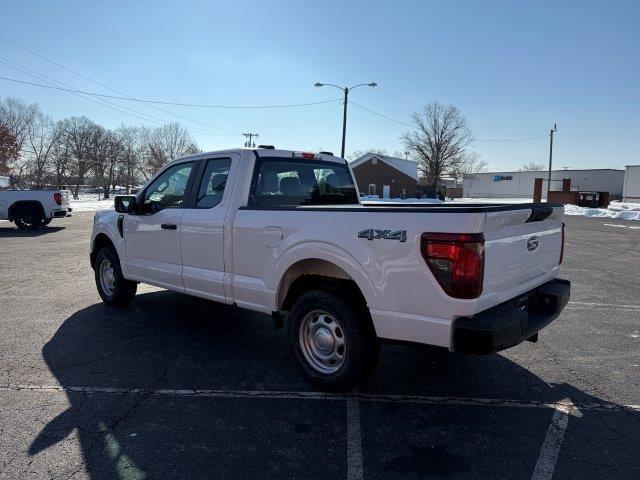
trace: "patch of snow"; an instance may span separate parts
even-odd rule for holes
[[[70,201],[70,205],[74,212],[81,212],[103,210],[114,209],[113,196],[108,199],[102,199],[102,195],[94,194],[84,194],[79,196],[78,200],[71,198]]]
[[[361,197],[361,203],[365,204],[396,203],[410,203],[423,204],[444,203],[443,201],[435,198],[407,198],[403,199],[397,198],[380,198],[376,196],[367,196],[365,197]]]
[[[448,200],[458,203],[494,203],[498,204],[509,203],[532,203],[534,200],[527,198],[457,198]]]
[[[635,220],[640,221],[640,204],[624,204],[621,202],[612,202],[608,208],[593,208],[581,207],[574,205],[565,205],[564,214],[566,215],[620,219],[629,220]]]
[[[640,211],[640,203],[622,202],[618,201],[614,201],[609,204],[608,209],[616,211]]]

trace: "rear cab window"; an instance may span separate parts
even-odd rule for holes
[[[256,160],[248,202],[248,207],[291,207],[315,205],[332,205],[359,204],[353,178],[347,165],[319,160],[289,158],[263,157]]]

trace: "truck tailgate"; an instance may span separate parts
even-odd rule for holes
[[[563,236],[562,213],[556,208],[544,218],[536,219],[530,209],[520,211],[488,213],[485,225],[485,263],[484,294],[491,295],[498,301],[505,301],[555,276],[555,271],[560,264]]]

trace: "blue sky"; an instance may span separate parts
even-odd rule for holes
[[[312,87],[318,81],[349,85],[368,81],[378,81],[379,87],[353,90],[352,101],[407,123],[411,113],[432,99],[458,106],[467,117],[478,139],[514,139],[544,135],[557,122],[554,153],[554,166],[608,168],[640,163],[640,5],[636,2],[426,2],[283,2],[144,1],[128,2],[33,1],[5,3],[0,24],[0,35],[131,96],[180,102],[237,105],[289,104],[333,99],[342,95],[337,89]],[[298,108],[263,110],[226,110],[161,107],[200,123],[183,122],[186,126],[220,133],[213,126],[236,132],[258,131],[261,141],[285,148],[340,151],[342,105],[338,102]],[[151,124],[66,93],[0,81],[0,96],[16,96],[38,104],[55,118],[83,114],[108,127],[126,124]],[[399,138],[405,127],[350,105],[346,153],[369,148],[404,150]],[[517,142],[478,141],[473,147],[493,169],[516,169],[526,162],[548,162],[548,138]],[[0,40],[0,56],[82,90],[113,93]],[[242,136],[193,133],[204,150],[242,146]],[[119,104],[162,119],[177,120],[174,116],[142,105],[116,100]],[[41,81],[0,63],[0,75],[30,81]]]

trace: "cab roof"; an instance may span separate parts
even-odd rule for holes
[[[234,148],[232,149],[227,149],[214,151],[204,152],[175,159],[171,163],[206,158],[213,155],[217,155],[229,153],[241,153],[252,152],[258,157],[263,158],[268,157],[293,158],[328,161],[343,164],[347,162],[344,159],[328,153],[311,152],[266,148]],[[308,157],[309,154],[313,154],[313,157]]]

